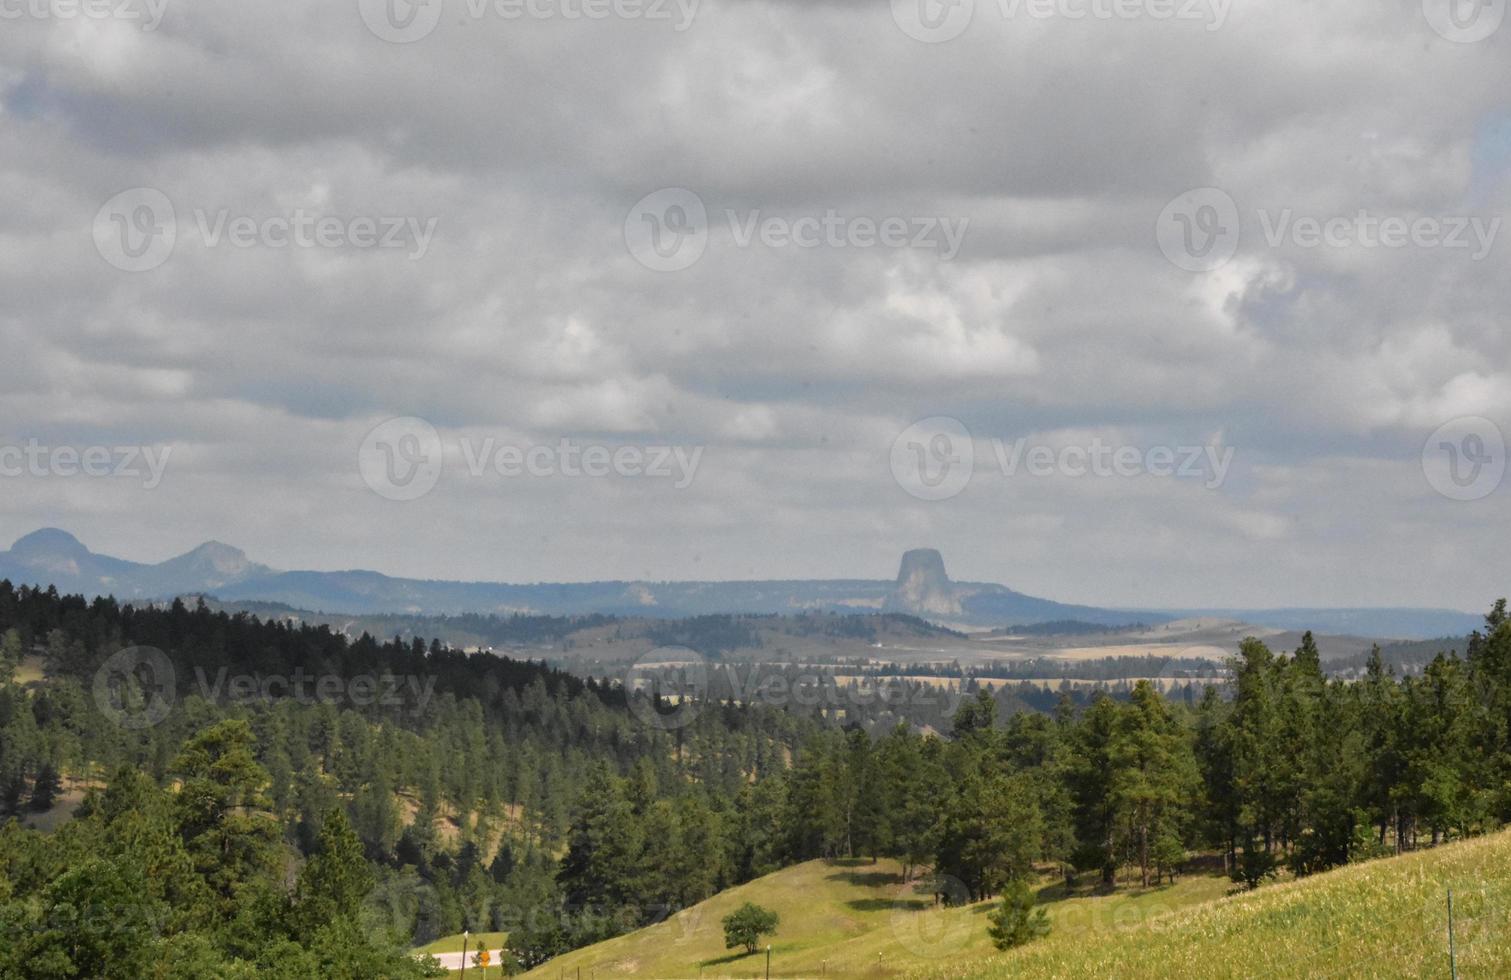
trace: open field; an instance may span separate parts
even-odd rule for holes
[[[22,658],[15,672],[14,678],[16,683],[24,685],[41,681],[45,675],[45,658],[36,654],[26,654]]]
[[[883,977],[948,962],[985,957],[992,950],[986,931],[987,903],[951,908],[935,907],[926,885],[903,883],[897,862],[884,860],[877,863],[810,861],[728,890],[657,925],[559,957],[525,976],[537,979],[585,977],[732,978],[765,976],[765,953],[750,956],[724,948],[721,919],[747,900],[779,912],[782,924],[772,938],[772,977]],[[1087,889],[1048,906],[1060,933],[1069,937],[1142,922],[1153,916],[1223,895],[1234,887],[1225,878],[1191,877],[1173,886],[1093,897]]]
[[[949,978],[1046,978],[1072,975],[1129,978],[1232,978],[1411,977],[1448,976],[1446,901],[1448,887],[1455,891],[1455,930],[1459,977],[1511,977],[1511,834],[1503,833],[1418,853],[1354,865],[1314,877],[1272,885],[1160,916],[1139,925],[1135,933],[1107,929],[1083,936],[1056,935],[1018,950],[912,970],[907,976],[930,980]]]
[[[808,862],[732,889],[652,927],[565,955],[526,975],[541,980],[577,977],[716,978],[764,977],[765,953],[750,956],[724,949],[720,919],[747,900],[778,911],[782,923],[772,938],[772,977],[1040,978],[1082,976],[1131,978],[1384,977],[1447,976],[1446,889],[1453,886],[1460,977],[1511,977],[1511,832],[1242,892],[1221,876],[1191,875],[1172,885],[1099,895],[1084,887],[1068,894],[1061,884],[1042,887],[1039,898],[1054,927],[1049,937],[1005,954],[994,950],[985,931],[991,902],[953,908],[935,907],[929,894],[903,884],[896,862]]]
[[[919,631],[895,624],[870,639],[794,632],[790,624],[758,619],[750,620],[759,645],[730,648],[709,659],[731,664],[834,665],[844,675],[846,664],[895,665],[914,668],[957,664],[968,670],[996,662],[1031,660],[1060,660],[1068,664],[1111,658],[1171,657],[1184,660],[1203,659],[1219,663],[1235,656],[1244,637],[1260,637],[1277,652],[1290,652],[1300,645],[1301,634],[1229,620],[1199,618],[1146,627],[1095,632],[1048,635],[1019,635],[1008,631],[959,635]],[[668,667],[687,661],[672,655],[645,662],[648,640],[629,627],[599,627],[574,633],[569,644],[539,654],[570,670],[617,677],[630,662],[639,662],[643,668]],[[1324,661],[1365,656],[1375,640],[1366,637],[1318,634],[1315,638]]]
[[[1167,656],[1181,658],[1205,658],[1219,661],[1234,655],[1236,650],[1209,644],[1189,644],[1124,643],[1104,646],[1079,646],[1056,648],[1047,655],[1069,661],[1083,661],[1114,657]]]
[[[459,933],[454,935],[443,937],[418,948],[418,952],[437,954],[461,952],[463,942],[463,935]],[[508,934],[500,932],[488,932],[484,933],[474,933],[466,940],[469,953],[481,948],[480,944],[486,944],[486,948],[492,950],[501,948]]]

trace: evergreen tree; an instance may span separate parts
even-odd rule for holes
[[[1035,907],[1035,897],[1027,880],[1020,877],[1012,880],[1005,889],[999,905],[990,913],[988,933],[997,949],[1004,950],[1023,945],[1050,932],[1050,926],[1045,909]]]

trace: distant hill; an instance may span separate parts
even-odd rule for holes
[[[1485,625],[1482,616],[1454,610],[1418,608],[1318,608],[1297,607],[1293,608],[1259,609],[1176,610],[1170,612],[1177,617],[1213,617],[1237,619],[1250,623],[1282,630],[1311,630],[1315,632],[1409,639],[1427,639],[1444,636],[1462,636]]]
[[[143,564],[94,553],[66,531],[45,529],[20,538],[9,552],[0,552],[0,577],[90,596],[108,594],[127,600],[161,599],[183,594],[209,594],[229,602],[260,602],[328,613],[451,616],[467,614],[606,615],[671,618],[720,613],[901,612],[959,625],[980,626],[1072,619],[1102,624],[1126,623],[1130,614],[1028,596],[997,584],[951,582],[938,551],[922,550],[906,553],[898,580],[795,580],[704,582],[621,581],[523,584],[405,579],[370,571],[280,571],[250,561],[242,551],[214,541],[161,564]]]
[[[56,586],[60,592],[92,596],[108,594],[123,599],[153,599],[182,593],[215,591],[248,580],[264,578],[276,574],[272,568],[250,561],[243,551],[217,542],[208,542],[183,555],[155,564],[139,563],[92,552],[74,536],[56,528],[46,528],[21,537],[8,552],[0,552],[0,578],[19,583]]]
[[[619,581],[517,584],[396,578],[373,571],[281,571],[250,560],[241,549],[211,541],[181,556],[153,565],[94,553],[65,530],[44,529],[22,537],[8,552],[0,552],[0,578],[90,596],[111,594],[123,600],[158,600],[186,594],[209,594],[229,602],[271,603],[329,614],[455,616],[468,614],[601,615],[672,618],[712,614],[789,614],[807,611],[906,613],[949,627],[979,629],[1070,620],[1101,627],[1139,622],[1154,625],[1189,615],[1222,616],[1266,627],[1408,639],[1464,634],[1481,625],[1480,617],[1445,609],[1310,609],[1190,611],[1130,610],[1070,604],[1024,594],[1000,584],[953,581],[947,574],[942,556],[931,548],[906,552],[895,580],[792,580],[692,582]]]

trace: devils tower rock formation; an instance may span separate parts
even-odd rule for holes
[[[941,553],[934,549],[913,549],[903,555],[896,583],[886,603],[886,609],[922,616],[942,616],[959,615],[962,611],[959,597],[946,572]]]

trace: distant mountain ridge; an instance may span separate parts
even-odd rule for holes
[[[47,527],[20,538],[8,552],[0,552],[0,577],[30,584],[55,585],[61,591],[89,595],[113,595],[121,599],[153,599],[189,592],[211,591],[235,583],[277,574],[273,568],[250,561],[243,551],[217,542],[208,542],[187,553],[158,564],[146,564],[94,553],[68,532]]]
[[[713,582],[659,582],[627,581],[521,584],[405,579],[370,571],[281,571],[250,561],[241,550],[214,541],[160,564],[145,564],[94,553],[69,533],[50,527],[22,537],[9,552],[0,552],[0,578],[93,596],[109,594],[123,600],[160,600],[183,594],[208,594],[228,602],[273,602],[304,610],[353,614],[397,613],[431,615],[488,614],[605,614],[668,618],[717,613],[793,613],[807,610],[845,612],[904,612],[960,625],[999,625],[1071,618],[1105,624],[1127,624],[1135,615],[1123,611],[1065,604],[1021,594],[998,584],[951,582],[939,552],[926,548],[904,554],[898,580],[793,580]]]
[[[112,595],[124,601],[160,600],[187,594],[208,594],[229,602],[272,602],[303,610],[360,615],[387,613],[431,615],[489,614],[612,615],[670,618],[719,613],[904,612],[950,626],[989,627],[1072,620],[1102,625],[1166,622],[1189,613],[1105,608],[1062,603],[1017,592],[1001,584],[952,581],[938,550],[918,549],[904,553],[896,580],[793,580],[694,582],[618,581],[522,584],[406,579],[369,571],[281,571],[253,561],[237,547],[210,541],[183,555],[153,565],[93,553],[69,532],[49,527],[24,536],[0,556],[0,578],[89,596]],[[1421,638],[1464,633],[1481,625],[1479,617],[1453,610],[1273,610],[1271,614],[1231,609],[1223,613],[1263,626],[1326,629],[1342,622],[1363,635]]]

